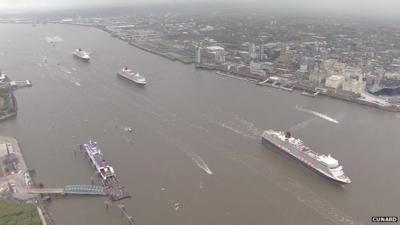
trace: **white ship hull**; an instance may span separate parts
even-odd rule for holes
[[[142,76],[137,74],[130,70],[128,70],[126,71],[122,69],[123,70],[118,71],[118,76],[119,76],[123,78],[133,82],[139,85],[145,85],[147,83],[146,79]]]
[[[281,152],[284,153],[300,162],[309,168],[318,173],[326,177],[338,182],[343,183],[351,183],[351,181],[348,177],[344,175],[336,176],[332,173],[331,169],[322,164],[316,159],[310,156],[306,153],[298,150],[294,148],[288,144],[279,139],[266,134],[265,135],[265,131],[262,138],[262,143],[265,145],[271,145]]]

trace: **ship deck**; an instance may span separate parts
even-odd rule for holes
[[[118,201],[123,199],[130,198],[130,196],[125,190],[124,186],[122,186],[116,177],[117,176],[111,176],[113,177],[109,177],[105,180],[102,179],[102,183],[106,191],[107,195],[109,195],[112,201]],[[101,152],[97,149],[97,145],[93,144],[85,144],[80,146],[81,150],[85,150],[87,154],[89,151],[96,154],[93,156],[100,155],[100,158],[96,159],[97,164],[98,160],[102,160],[103,156]],[[94,166],[97,168],[96,164]]]

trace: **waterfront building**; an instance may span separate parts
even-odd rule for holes
[[[313,82],[311,83],[315,83],[317,84],[322,83],[322,82],[324,79],[326,74],[322,73],[322,72],[319,67],[315,68],[310,74],[309,77],[309,81]]]
[[[1,72],[1,69],[0,71],[0,83],[2,83],[6,82],[7,78],[6,75]]]
[[[259,75],[264,76],[266,76],[266,72],[265,70],[267,67],[266,63],[258,62],[251,61],[250,64],[250,73]]]
[[[257,57],[256,49],[256,45],[253,43],[249,43],[249,54],[251,59],[256,59]]]
[[[16,172],[17,168],[18,159],[15,154],[15,152],[12,147],[10,143],[1,143],[0,146],[0,178],[2,174],[3,176],[9,173],[10,172]]]
[[[298,72],[303,73],[307,73],[308,71],[308,65],[306,64],[301,64],[299,69]]]
[[[265,59],[264,50],[264,44],[261,44],[259,50],[260,48],[259,53],[258,61],[259,59],[259,61],[263,61]]]
[[[201,64],[202,62],[202,58],[201,60],[202,54],[202,47],[198,46],[195,46],[195,63]]]
[[[355,93],[360,93],[365,89],[366,81],[364,81],[363,76],[364,78],[361,68],[351,67],[346,67],[344,71],[344,77],[345,79],[343,83],[343,90]]]
[[[341,74],[345,73],[344,72],[345,64],[339,62],[335,59],[329,59],[318,63],[314,68],[314,70],[310,73],[309,80],[314,83],[318,84],[325,83],[327,77],[334,75]]]
[[[206,48],[209,54],[214,56],[214,63],[219,64],[224,63],[225,61],[225,49],[223,47],[217,46],[210,46]]]
[[[325,82],[325,86],[331,88],[335,89],[339,89],[342,85],[344,81],[344,77],[340,75],[332,75],[328,77],[327,77]]]

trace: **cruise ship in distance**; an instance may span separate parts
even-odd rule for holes
[[[90,60],[90,56],[88,52],[84,51],[80,48],[76,49],[75,49],[73,53],[74,56],[83,60],[88,61]]]
[[[115,178],[115,173],[113,167],[110,165],[108,163],[104,158],[104,157],[102,153],[98,147],[97,142],[94,142],[90,140],[88,144],[84,144],[81,146],[89,158],[94,167],[95,167],[96,171],[104,181]]]
[[[273,145],[282,152],[287,154],[317,172],[335,181],[342,183],[351,183],[350,178],[345,175],[342,167],[337,160],[330,155],[326,156],[326,155],[317,153],[312,150],[308,147],[299,139],[293,138],[289,132],[285,132],[270,130],[265,130],[262,135],[262,143],[265,145]]]
[[[138,73],[136,73],[130,69],[127,68],[129,67],[124,67],[123,69],[119,70],[117,74],[121,77],[122,77],[131,81],[137,84],[144,85],[147,83],[146,80],[146,78]]]

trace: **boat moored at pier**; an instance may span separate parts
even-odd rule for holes
[[[102,179],[105,180],[115,177],[114,168],[110,165],[108,163],[104,158],[104,157],[101,151],[98,147],[97,142],[94,142],[90,140],[89,143],[82,145],[83,149],[89,158],[91,162]]]
[[[99,175],[107,193],[111,198],[111,200],[116,201],[124,199],[130,197],[123,186],[119,182],[113,168],[105,159],[101,151],[98,146],[97,142],[91,141],[90,139],[89,143],[84,144],[80,146],[82,151],[88,156],[89,160],[96,170],[96,173]]]

